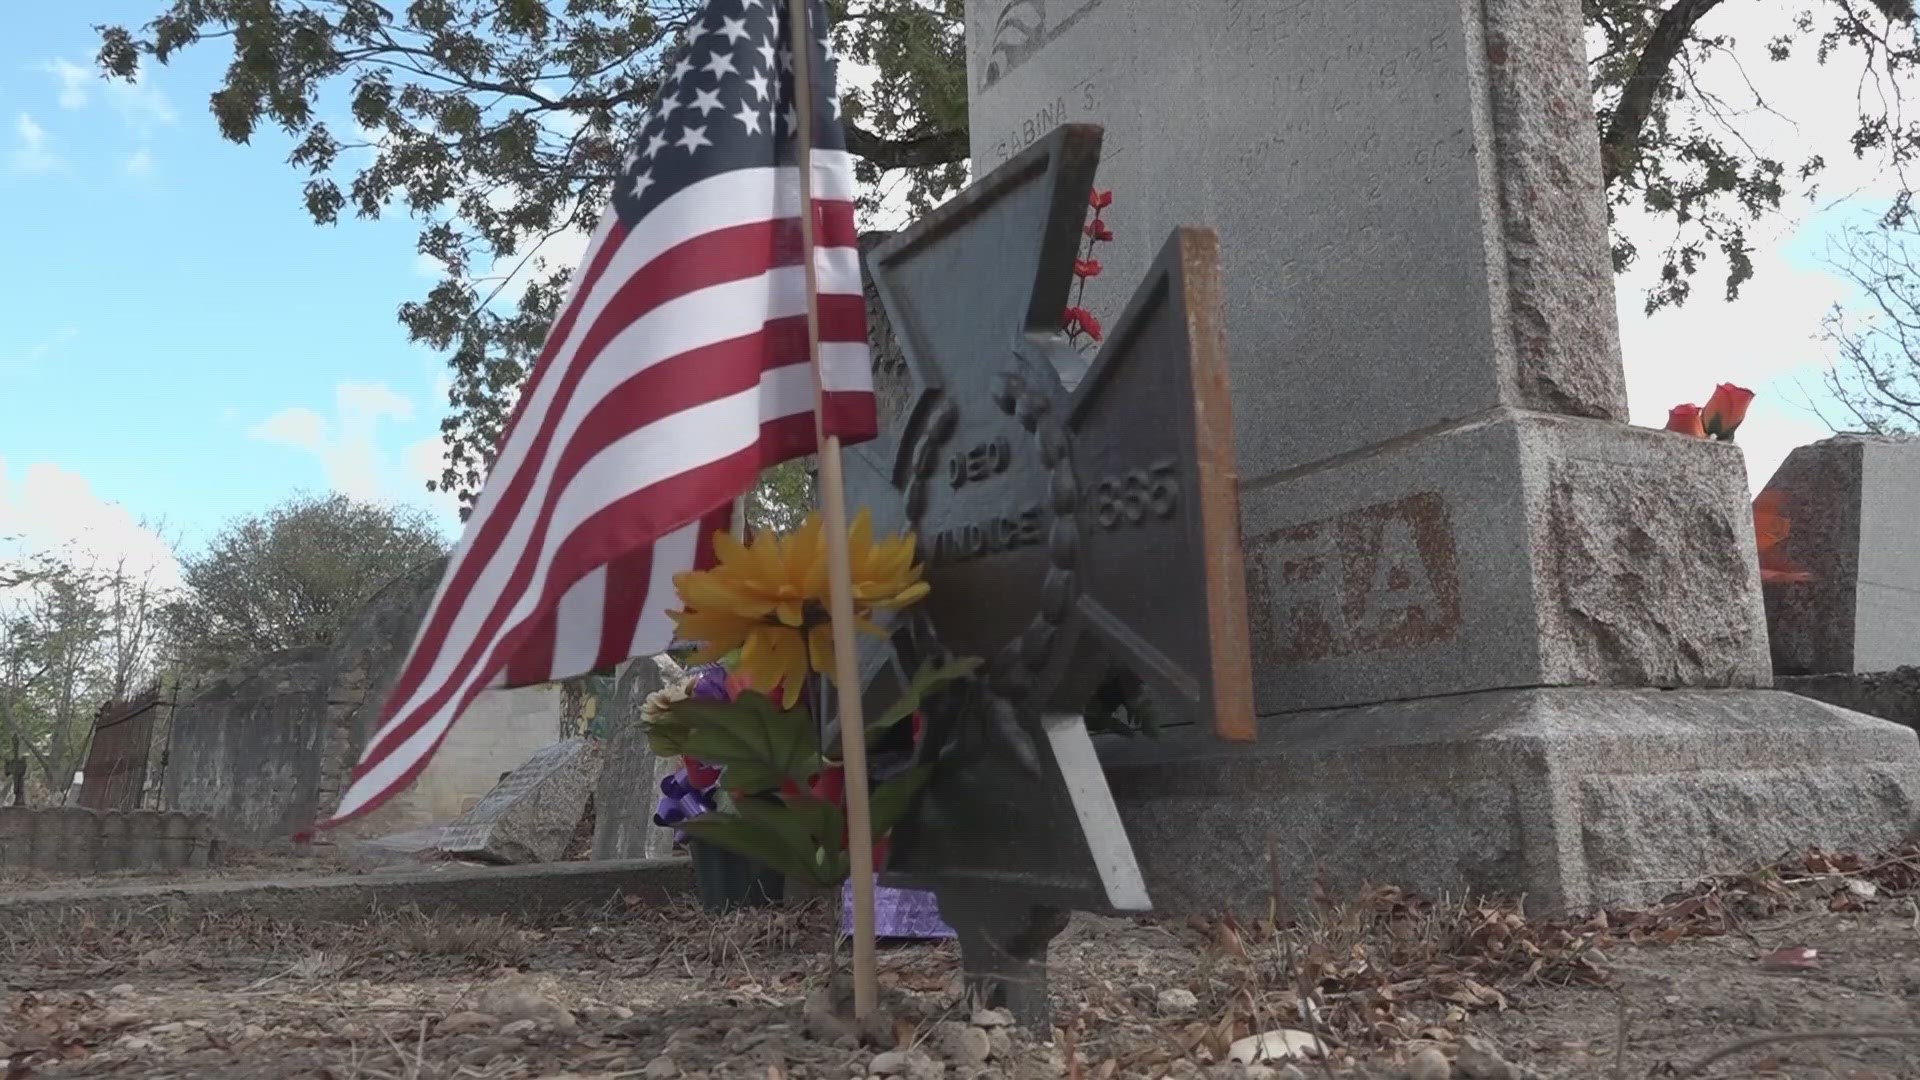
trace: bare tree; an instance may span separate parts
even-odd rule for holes
[[[1823,321],[1822,337],[1835,348],[1835,360],[1824,376],[1829,391],[1856,423],[1829,425],[1853,427],[1875,434],[1909,434],[1920,432],[1920,256],[1920,224],[1909,218],[1888,226],[1849,229],[1832,243],[1826,262],[1859,289],[1860,300],[1851,308],[1837,304]]]
[[[139,570],[123,557],[106,566],[81,552],[44,552],[0,564],[0,732],[7,750],[31,756],[49,791],[64,792],[83,761],[96,712],[104,702],[127,697],[154,674],[157,617],[165,596],[149,570]]]

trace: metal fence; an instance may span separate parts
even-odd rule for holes
[[[96,810],[129,810],[140,809],[156,721],[163,704],[162,686],[156,685],[129,700],[107,703],[97,713],[77,803]]]

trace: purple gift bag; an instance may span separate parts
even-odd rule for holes
[[[890,888],[875,884],[875,937],[883,938],[926,940],[955,938],[956,933],[941,920],[935,896],[930,892]],[[851,934],[853,911],[851,881],[843,883],[841,928],[843,933]]]

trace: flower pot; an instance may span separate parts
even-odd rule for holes
[[[762,906],[778,902],[784,894],[784,879],[780,873],[755,860],[693,837],[688,843],[696,878],[697,891],[703,908],[713,912],[722,912],[740,907]]]

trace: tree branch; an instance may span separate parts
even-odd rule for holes
[[[1605,184],[1610,187],[1629,170],[1638,156],[1641,134],[1651,113],[1655,99],[1669,77],[1673,64],[1699,20],[1720,4],[1723,0],[1677,0],[1673,7],[1664,12],[1647,42],[1615,108],[1602,139],[1603,172]]]
[[[901,139],[887,139],[854,125],[848,125],[846,132],[847,147],[850,152],[884,170],[949,164],[965,160],[969,154],[968,133],[964,129],[934,132]]]

